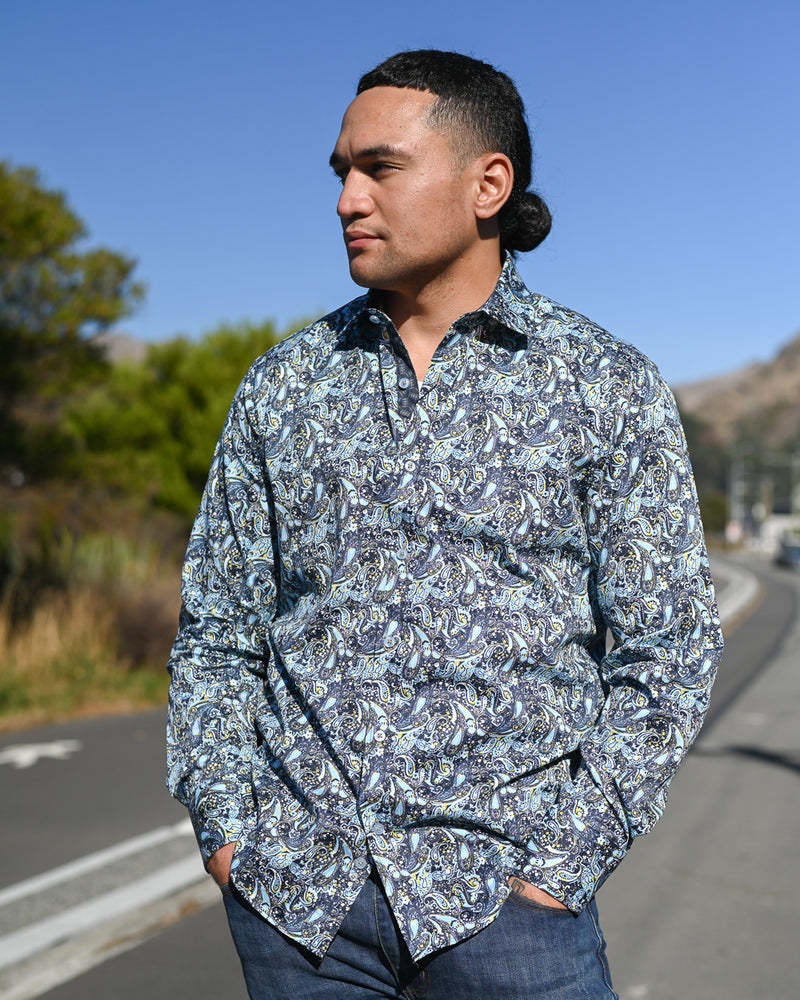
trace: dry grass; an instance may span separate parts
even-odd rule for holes
[[[90,582],[86,576],[63,591],[47,591],[28,617],[13,624],[8,599],[0,608],[0,732],[81,715],[131,710],[165,701],[168,681],[164,667],[177,620],[178,591],[177,570],[165,571],[152,562],[149,572],[100,573]]]

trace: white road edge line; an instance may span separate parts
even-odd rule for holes
[[[215,904],[220,905],[220,893],[213,880],[207,879],[195,883],[180,891],[110,922],[105,922],[94,930],[37,954],[7,970],[0,971],[0,1000],[32,1000],[110,959],[135,948],[168,925],[191,913]]]
[[[118,917],[150,904],[155,900],[180,890],[206,877],[199,854],[159,870],[124,887],[116,889],[17,931],[0,938],[0,969],[16,964],[50,947],[78,936]]]
[[[10,886],[0,891],[0,907],[4,905],[54,886],[60,883],[98,869],[109,863],[180,836],[192,833],[191,820],[187,818],[174,825],[161,827],[106,848]]]

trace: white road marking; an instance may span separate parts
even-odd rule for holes
[[[127,913],[113,921],[105,921],[98,928],[32,956],[25,961],[0,972],[0,1000],[32,1000],[104,962],[134,948],[166,926],[183,918],[186,914],[214,905],[221,906],[220,891],[211,879],[201,879],[183,890],[151,903],[146,907]]]
[[[45,743],[34,743],[10,745],[0,751],[0,764],[9,764],[18,769],[24,769],[32,767],[41,759],[65,760],[81,749],[81,743],[74,739],[64,739]]]
[[[63,865],[0,890],[0,906],[50,888],[55,885],[98,869],[105,865],[156,845],[192,833],[192,822],[187,818],[174,825],[161,827]]]
[[[111,891],[12,933],[0,939],[0,969],[16,964],[50,947],[73,938],[168,895],[206,878],[199,854],[152,873],[124,887]]]

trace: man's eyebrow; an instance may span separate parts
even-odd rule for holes
[[[408,155],[406,150],[400,146],[388,144],[377,144],[377,145],[357,150],[353,158],[354,161],[380,156],[381,157],[405,158]],[[334,170],[342,166],[347,162],[345,158],[335,151],[330,155],[329,164]]]

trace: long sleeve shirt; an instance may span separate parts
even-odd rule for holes
[[[289,937],[322,955],[374,866],[415,959],[473,934],[496,917],[515,873],[580,912],[638,835],[647,833],[662,812],[669,781],[701,725],[722,642],[690,465],[674,399],[651,361],[589,320],[525,288],[509,257],[486,305],[451,325],[420,385],[394,325],[367,294],[284,340],[255,362],[238,390],[220,438],[184,563],[182,619],[170,661],[169,788],[188,806],[205,859],[226,842],[237,841],[231,879],[254,908]]]

